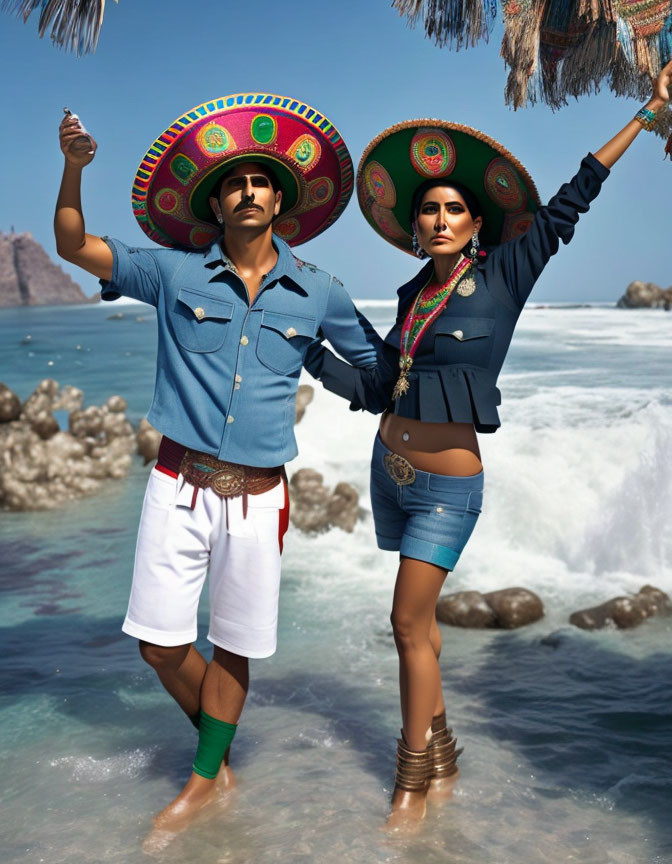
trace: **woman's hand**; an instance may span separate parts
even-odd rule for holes
[[[65,116],[61,122],[59,129],[59,136],[60,146],[67,162],[71,165],[81,168],[87,165],[93,160],[97,148],[97,144],[88,133],[85,133],[77,116],[71,114]],[[82,149],[77,147],[71,148],[72,143],[80,136],[84,136],[88,137],[92,145],[90,150]]]
[[[654,94],[653,98],[666,103],[670,101],[672,85],[672,61],[670,61],[660,72],[654,86]]]

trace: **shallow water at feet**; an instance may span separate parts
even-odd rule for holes
[[[652,583],[672,593],[672,462],[672,318],[660,312],[529,308],[523,315],[501,380],[503,430],[480,438],[487,480],[484,513],[447,590],[525,585],[540,593],[547,609],[543,621],[516,633],[443,630],[442,668],[450,721],[465,751],[455,798],[444,807],[431,807],[422,835],[412,840],[389,839],[378,830],[386,815],[398,728],[396,657],[388,618],[397,556],[376,550],[369,516],[349,536],[337,530],[313,539],[289,530],[284,560],[279,649],[272,659],[252,663],[252,687],[232,756],[239,787],[226,810],[216,808],[193,829],[173,839],[155,858],[167,862],[399,862],[640,864],[672,861],[672,662],[672,623],[660,618],[630,632],[582,633],[566,624],[570,611]],[[154,814],[179,791],[194,755],[195,734],[120,630],[129,588],[135,533],[147,471],[137,461],[126,480],[109,484],[102,493],[54,513],[0,514],[0,651],[0,753],[4,762],[0,839],[5,862],[142,862],[141,846]],[[89,405],[117,392],[127,398],[134,423],[147,409],[152,390],[155,340],[151,309],[120,305],[124,319],[108,320],[109,308],[7,310],[0,313],[0,378],[25,398],[42,376],[83,387]],[[367,471],[376,418],[352,413],[320,388],[297,431],[301,455],[289,468],[316,467],[331,485],[342,479],[356,484],[368,509]],[[391,322],[394,310],[378,304],[362,308],[382,331]]]

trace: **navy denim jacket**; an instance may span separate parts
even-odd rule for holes
[[[387,409],[400,416],[431,422],[472,422],[479,432],[494,432],[500,424],[497,408],[502,399],[496,385],[518,318],[535,283],[551,256],[558,251],[560,242],[569,243],[580,214],[586,212],[610,172],[590,153],[582,162],[579,172],[536,214],[529,230],[519,238],[492,248],[484,261],[478,263],[474,275],[477,290],[469,296],[452,295],[442,312],[426,332],[415,356],[409,377],[410,390],[392,403],[391,393],[399,372],[398,366],[402,325],[411,304],[431,275],[433,265],[431,261],[410,281],[398,290],[399,300],[397,322],[386,337],[377,368],[373,370],[356,370],[325,351],[319,375],[325,387],[350,400],[352,410],[364,408],[376,414]]]
[[[287,244],[275,236],[273,242],[279,256],[276,266],[265,277],[251,307],[244,282],[216,243],[204,252],[156,248],[137,249],[104,237],[114,254],[113,275],[109,282],[101,280],[103,300],[116,300],[121,294],[150,304],[157,308],[158,349],[155,391],[148,419],[157,430],[183,445],[234,463],[263,467],[279,466],[298,454],[294,433],[295,399],[302,364],[315,374],[319,356],[307,351],[325,337],[355,367],[375,364],[381,340],[367,320],[358,313],[340,281],[294,256]]]

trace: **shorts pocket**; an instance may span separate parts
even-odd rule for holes
[[[233,537],[259,544],[273,543],[278,544],[282,526],[280,517],[285,505],[285,486],[282,480],[278,485],[267,491],[258,495],[248,495],[247,512],[246,518],[243,518],[242,496],[230,499],[226,503],[228,510],[228,534]]]
[[[161,471],[155,467],[151,470],[145,494],[145,505],[168,509],[173,506],[177,492],[178,486],[178,478],[175,478]]]
[[[161,546],[165,541],[167,524],[174,505],[177,490],[178,480],[152,467],[146,489],[143,504],[139,530],[139,539],[141,535],[145,544],[151,546]]]

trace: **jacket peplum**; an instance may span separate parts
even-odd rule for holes
[[[478,432],[494,432],[501,425],[497,409],[501,401],[497,380],[506,356],[517,321],[533,287],[550,258],[558,251],[561,240],[565,245],[571,240],[580,214],[586,212],[610,172],[590,153],[582,161],[579,171],[546,205],[538,210],[528,231],[522,236],[489,249],[485,260],[479,261],[468,277],[475,280],[475,291],[468,296],[453,293],[442,312],[427,330],[418,348],[408,376],[410,387],[406,394],[393,401],[391,394],[399,373],[400,339],[404,320],[417,294],[431,277],[434,263],[430,260],[414,278],[398,289],[399,302],[396,321],[379,350],[378,363],[374,369],[355,369],[326,351],[319,376],[326,387],[350,401],[352,411],[363,408],[376,414],[386,409],[402,417],[435,423],[450,422],[473,423]]]

